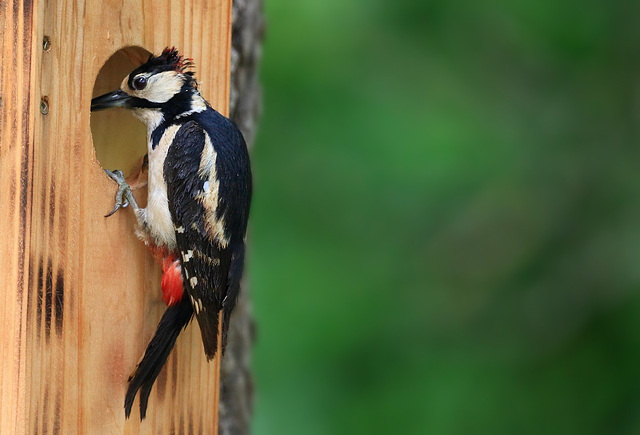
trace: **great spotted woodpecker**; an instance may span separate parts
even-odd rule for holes
[[[125,398],[125,416],[129,417],[135,396],[140,390],[140,417],[145,418],[150,391],[179,334],[195,313],[200,329],[206,357],[211,360],[217,351],[219,324],[222,320],[222,345],[224,349],[230,316],[236,302],[244,263],[245,238],[251,198],[252,184],[248,152],[242,134],[230,120],[214,110],[200,94],[192,70],[192,61],[181,56],[175,48],[167,48],[157,57],[151,56],[148,61],[125,77],[119,90],[94,98],[91,103],[91,110],[96,111],[113,107],[126,107],[148,127],[148,195],[146,208],[139,207],[121,171],[105,171],[118,185],[114,210],[107,216],[128,205],[132,205],[137,221],[137,234],[163,263],[162,289],[164,299],[168,306],[142,359],[131,376]]]

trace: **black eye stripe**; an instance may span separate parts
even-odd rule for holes
[[[146,77],[142,76],[138,76],[133,79],[132,85],[133,83],[133,88],[137,90],[141,90],[145,88],[147,84],[147,80]]]

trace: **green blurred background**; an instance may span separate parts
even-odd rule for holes
[[[262,69],[264,115],[253,157],[256,189],[251,228],[250,281],[258,332],[254,361],[257,392],[253,432],[257,435],[305,434],[561,434],[640,433],[640,155],[638,140],[640,88],[640,3],[628,1],[576,1],[328,0],[299,2],[266,0],[267,33]]]

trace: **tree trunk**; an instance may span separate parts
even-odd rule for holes
[[[260,58],[264,24],[262,13],[262,0],[233,0],[231,70],[230,117],[240,128],[250,149],[253,145],[261,109],[261,92],[258,83],[258,66]],[[231,320],[227,347],[222,364],[220,401],[219,408],[219,435],[249,434],[252,409],[253,385],[250,369],[251,348],[254,336],[254,325],[251,313],[247,283],[245,279],[239,299]]]

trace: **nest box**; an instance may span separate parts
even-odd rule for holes
[[[90,114],[90,98],[118,87],[125,75],[154,53],[160,53],[165,46],[175,46],[194,61],[202,95],[223,115],[228,111],[231,31],[231,0],[143,0],[67,1],[14,0],[0,4],[0,252],[0,432],[5,433],[216,433],[217,425],[220,355],[207,364],[197,326],[192,323],[180,337],[152,391],[146,420],[139,422],[137,398],[131,419],[125,422],[123,405],[127,379],[143,353],[165,308],[161,299],[159,266],[134,234],[134,217],[128,209],[107,219],[103,216],[112,208],[116,186],[104,173],[102,168],[130,171],[146,152],[146,132],[143,125],[121,109]],[[146,192],[135,192],[144,206]]]

